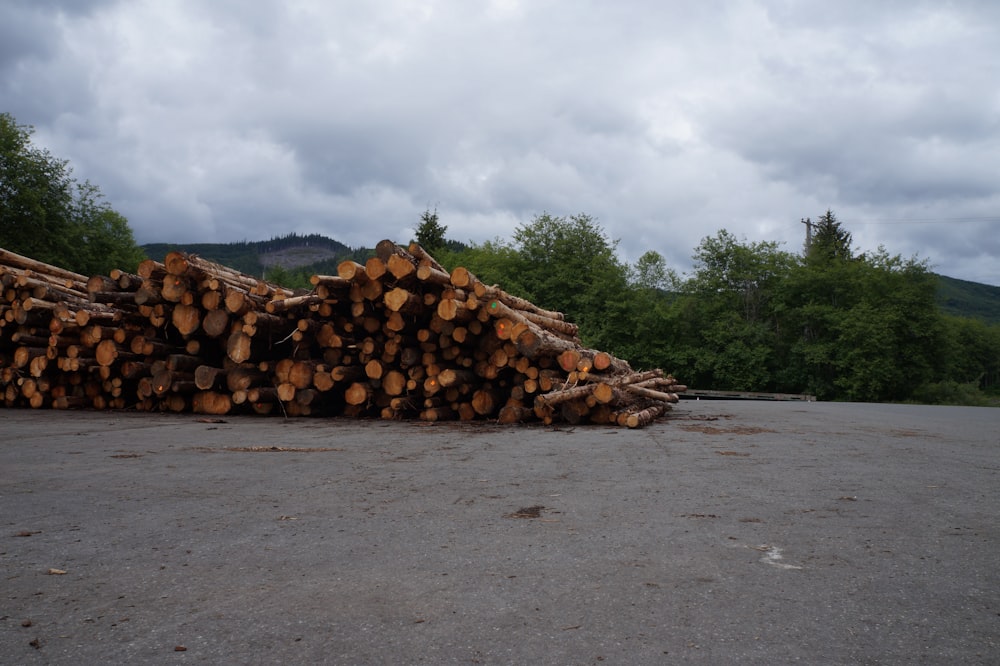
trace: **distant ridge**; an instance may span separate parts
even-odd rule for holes
[[[956,316],[977,319],[989,324],[1000,324],[1000,287],[938,275],[937,300],[939,306],[943,312]]]
[[[366,248],[352,248],[334,239],[319,234],[301,235],[294,233],[264,241],[242,241],[227,243],[154,243],[141,246],[149,257],[160,260],[170,251],[181,251],[198,255],[204,258],[230,267],[250,275],[262,276],[266,269],[277,266],[287,269],[293,269],[314,266],[328,268],[346,259],[371,256],[372,251]]]

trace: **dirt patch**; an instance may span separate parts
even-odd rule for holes
[[[672,415],[671,420],[707,421],[715,421],[721,419],[726,419],[731,418],[731,415],[726,414],[714,415],[688,414],[680,414],[676,415]]]
[[[262,265],[266,267],[277,265],[287,269],[303,266],[330,259],[337,259],[340,255],[336,252],[328,248],[312,246],[300,246],[275,251],[273,252],[260,254],[259,259]]]
[[[313,448],[268,446],[252,446],[250,447],[227,447],[223,450],[231,452],[285,452],[308,453],[338,451],[345,450],[341,448],[317,447]]]
[[[547,508],[541,505],[537,505],[535,506],[525,507],[521,508],[514,512],[505,515],[504,517],[508,518],[531,519],[541,517],[541,512]]]

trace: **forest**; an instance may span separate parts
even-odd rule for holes
[[[977,318],[956,315],[961,281],[949,280],[947,306],[940,303],[941,278],[931,273],[926,262],[891,254],[885,247],[861,252],[852,247],[852,236],[829,209],[819,217],[807,252],[791,253],[772,241],[746,241],[724,229],[704,238],[693,251],[694,269],[680,277],[656,250],[649,250],[632,265],[620,260],[616,243],[590,215],[556,216],[544,213],[518,226],[511,238],[466,244],[449,238],[435,210],[422,213],[415,239],[449,269],[464,265],[482,280],[548,309],[560,311],[578,325],[583,343],[629,361],[635,369],[662,368],[693,388],[811,394],[820,400],[887,401],[981,405],[1000,405],[1000,332],[995,291],[977,299]],[[31,144],[32,128],[18,124],[10,114],[0,114],[0,247],[84,274],[106,274],[114,268],[132,270],[144,256],[126,219],[105,202],[97,186],[75,181],[68,163]],[[310,273],[335,274],[339,259],[364,260],[369,251],[347,247],[323,236],[291,234],[266,241],[229,243],[226,256],[202,255],[256,276],[263,273],[258,254],[302,243],[322,243],[343,253],[342,258],[295,270],[273,267],[266,272],[267,280],[289,287],[307,287]]]

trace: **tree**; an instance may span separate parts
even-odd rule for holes
[[[75,251],[69,231],[69,215],[72,204],[72,184],[65,161],[56,160],[47,151],[33,147],[30,138],[33,130],[29,127],[18,125],[12,116],[0,113],[0,246],[47,263],[60,263],[71,269],[66,259],[74,255]]]
[[[543,213],[515,230],[514,239],[519,257],[519,281],[526,287],[527,297],[544,307],[562,312],[579,324],[582,338],[587,344],[614,352],[617,338],[623,323],[628,287],[628,269],[616,256],[617,241],[610,240],[595,219],[586,214],[558,217]]]
[[[678,282],[678,277],[675,271],[667,267],[664,257],[658,252],[654,250],[649,250],[640,257],[632,269],[630,281],[636,286],[642,289],[660,291],[675,288]]]
[[[31,142],[32,127],[18,124],[10,114],[4,113],[0,115],[0,246],[35,259],[85,274],[108,273],[113,268],[135,269],[144,255],[135,242],[126,219],[104,202],[98,188],[88,182],[80,184],[73,179],[67,161],[54,158],[47,150],[34,147]]]
[[[704,238],[694,252],[695,272],[684,285],[675,309],[673,329],[676,342],[677,373],[687,381],[700,387],[736,390],[767,390],[774,385],[781,363],[778,353],[778,294],[780,285],[795,264],[795,257],[781,250],[777,242],[742,242],[724,228],[714,236]]]
[[[925,262],[893,256],[880,247],[876,252],[849,259],[827,257],[818,261],[807,259],[792,272],[782,289],[783,305],[782,329],[786,351],[782,377],[786,390],[810,392],[820,398],[865,401],[905,400],[915,388],[932,378],[941,347],[940,316],[935,301],[935,281]]]
[[[828,209],[818,220],[814,227],[811,243],[808,249],[807,258],[814,261],[828,262],[838,260],[848,260],[852,258],[852,235],[840,225],[832,211]]]
[[[416,231],[416,241],[429,253],[433,255],[445,248],[447,227],[439,223],[439,219],[436,208],[432,213],[428,208],[421,216],[421,222]]]
[[[671,304],[676,296],[679,282],[676,272],[668,267],[664,258],[658,251],[650,250],[643,254],[628,271],[629,282],[627,291],[621,293],[620,300],[625,304],[623,319],[614,334],[614,353],[627,360],[637,369],[664,368],[673,362],[671,351],[674,325],[671,319]]]
[[[467,267],[482,281],[487,284],[500,284],[508,292],[525,298],[531,291],[522,281],[521,269],[522,259],[516,247],[508,240],[498,237],[480,244],[472,244],[455,253],[451,257],[453,265]]]
[[[264,279],[269,282],[290,289],[311,289],[312,286],[309,280],[311,272],[306,269],[309,267],[298,267],[294,269],[289,269],[279,264],[273,264],[264,271]]]
[[[768,302],[773,297],[775,287],[787,274],[794,261],[792,255],[779,249],[780,245],[776,241],[740,242],[728,230],[722,229],[713,237],[705,237],[692,255],[695,262],[695,273],[687,288],[704,297],[719,296],[740,313],[743,319],[751,324],[767,317]]]
[[[88,182],[77,186],[76,202],[71,217],[73,235],[80,241],[77,251],[76,270],[84,274],[107,274],[114,268],[133,270],[146,256],[136,244],[126,218],[114,210],[105,202],[98,188]]]
[[[611,241],[593,218],[585,214],[563,217],[543,213],[515,230],[513,241],[499,239],[465,248],[450,257],[456,264],[467,267],[486,283],[500,285],[510,293],[530,300],[542,307],[563,313],[580,328],[580,335],[585,344],[614,353],[621,348],[630,323],[627,314],[633,292],[629,283],[629,268],[616,257],[617,241]]]

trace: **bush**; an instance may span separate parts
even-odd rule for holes
[[[996,398],[992,398],[980,389],[977,382],[961,383],[950,379],[938,382],[926,383],[915,389],[909,402],[921,404],[952,405],[961,406],[1000,406],[1000,402]]]

